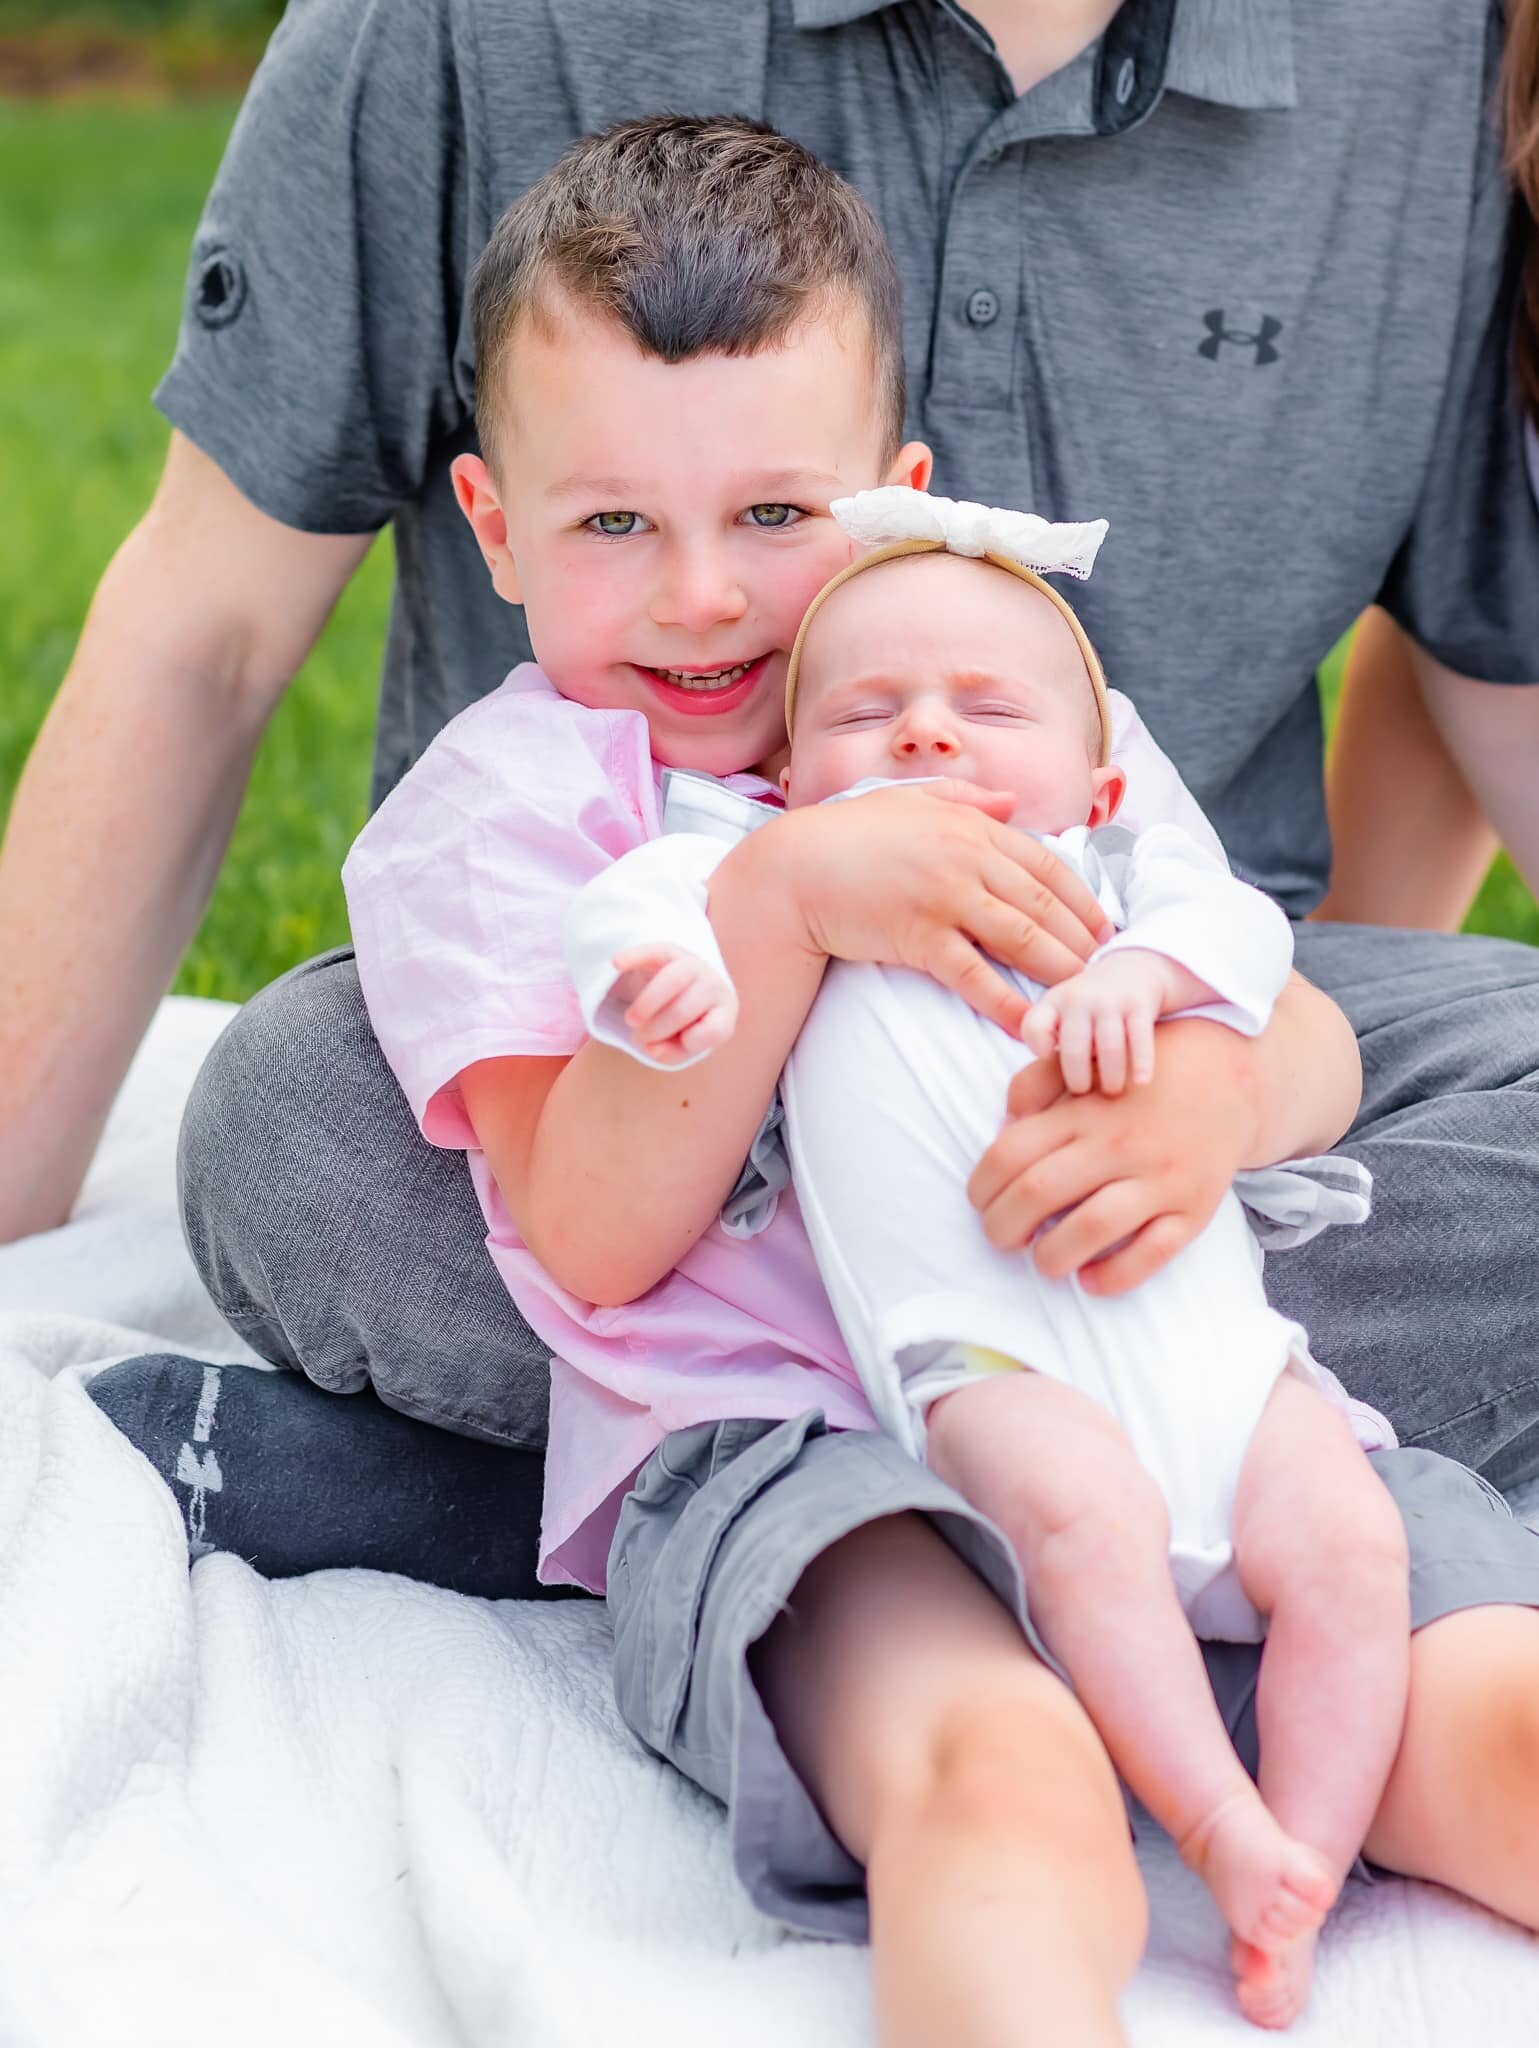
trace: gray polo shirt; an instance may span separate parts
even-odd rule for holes
[[[1539,681],[1539,518],[1527,485],[1507,359],[1514,280],[1492,107],[1497,28],[1485,0],[1128,0],[1099,44],[1019,99],[980,27],[951,0],[292,0],[238,121],[196,237],[179,345],[156,402],[268,514],[307,531],[360,531],[393,522],[398,566],[378,726],[376,799],[447,720],[528,653],[521,618],[495,598],[445,472],[474,441],[466,275],[500,211],[577,134],[641,111],[750,112],[793,134],[854,180],[880,213],[903,271],[911,431],[934,445],[938,490],[1112,525],[1095,577],[1075,599],[1113,681],[1130,694],[1217,824],[1239,865],[1299,913],[1320,896],[1328,864],[1315,665],[1359,611],[1376,599],[1451,668],[1500,683]]]

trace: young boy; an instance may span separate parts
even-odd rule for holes
[[[1305,1333],[1266,1305],[1252,1236],[1236,1196],[1171,1264],[1133,1293],[1100,1301],[991,1245],[965,1191],[1024,1057],[1021,1045],[926,978],[869,964],[833,963],[787,1065],[781,1088],[795,1188],[840,1326],[881,1427],[921,1457],[935,1417],[933,1466],[1009,1536],[1029,1590],[1030,1616],[1097,1726],[1120,1773],[1207,1882],[1243,1954],[1264,1930],[1274,1962],[1265,1999],[1242,1986],[1250,2016],[1285,2025],[1306,1997],[1316,1929],[1359,1851],[1399,1743],[1405,1708],[1408,1604],[1404,1534],[1391,1498],[1353,1442],[1340,1389],[1310,1356]],[[1101,664],[1075,615],[1037,571],[1087,575],[1104,532],[887,488],[833,506],[847,532],[876,545],[814,599],[794,648],[786,696],[792,755],[781,781],[792,808],[916,779],[929,789],[959,778],[1010,794],[1013,824],[1038,833],[1085,878],[1120,929],[1089,966],[1048,992],[1033,986],[1023,1037],[1037,1053],[1058,1051],[1070,1088],[1115,1093],[1153,1078],[1156,1019],[1200,1007],[1240,1032],[1260,1031],[1289,974],[1292,935],[1280,910],[1179,829],[1161,824],[1134,836],[1111,824],[1123,797]],[[589,1031],[641,1058],[676,1068],[729,1042],[738,1011],[706,911],[710,877],[727,851],[732,808],[683,777],[669,789],[665,837],[627,855],[581,890],[567,918],[568,959]],[[1261,1712],[1276,1724],[1319,1718],[1338,1729],[1333,1743],[1262,1757],[1263,1806],[1226,1739],[1193,1640],[1256,1641],[1264,1619],[1274,1647],[1261,1672]],[[1383,1419],[1357,1411],[1370,1449],[1394,1442]],[[752,805],[737,802],[743,830],[758,829]]]
[[[937,830],[934,797],[901,790],[776,818],[727,856],[713,881],[711,916],[744,1007],[745,1027],[698,1072],[657,1075],[586,1036],[564,966],[561,925],[575,889],[658,829],[661,766],[695,768],[772,802],[783,756],[787,659],[805,606],[852,550],[828,514],[831,499],[882,482],[926,483],[928,455],[902,436],[896,285],[879,230],[851,190],[797,146],[749,123],[681,120],[631,123],[581,144],[508,212],[478,269],[473,299],[483,460],[460,457],[455,482],[497,590],[523,605],[539,660],[449,725],[366,828],[345,869],[363,984],[379,1039],[429,1140],[467,1151],[498,1270],[554,1352],[543,1571],[609,1590],[620,1706],[642,1739],[728,1802],[736,1867],[756,1900],[792,1926],[848,1939],[873,1929],[879,2025],[884,2042],[1122,2041],[1115,2000],[1138,1956],[1144,1911],[1115,1777],[1087,1716],[1029,1645],[1019,1575],[1007,1540],[954,1491],[873,1429],[791,1199],[761,1236],[742,1240],[719,1221],[830,956],[922,967],[1010,1029],[1027,1008],[976,947],[1051,983],[1087,960],[1106,920],[1084,884],[997,820],[1007,806],[958,784]],[[1447,1781],[1448,1745],[1429,1736],[1403,1749],[1369,1840],[1378,1852],[1538,1919],[1530,1872],[1479,1801],[1429,1814],[1419,1792]],[[1539,1597],[1539,1563],[1472,1480],[1416,1460],[1382,1477],[1418,1517],[1414,1537],[1461,1561],[1429,1580],[1418,1623],[1473,1600]],[[1353,1054],[1330,1006],[1296,987],[1279,1004],[1303,1039],[1325,1026],[1288,1103],[1258,1117],[1255,1162],[1318,1149],[1342,1132],[1357,1096]],[[1539,1625],[1509,1611],[1497,1645],[1518,1699],[1539,1696]],[[1133,817],[1174,776],[1133,726],[1118,749]],[[1225,1660],[1225,1718],[1243,1721],[1255,1667]],[[1471,1645],[1452,1642],[1436,1669],[1463,1675]]]

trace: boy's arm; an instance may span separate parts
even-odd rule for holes
[[[301,534],[258,511],[199,448],[175,433],[155,501],[104,573],[72,663],[17,788],[0,864],[0,1243],[65,1222],[118,1086],[211,894],[265,724],[369,545],[371,536]]]
[[[791,1046],[815,995],[827,958],[810,946],[801,914],[788,892],[768,888],[757,833],[721,863],[711,887],[711,920],[725,967],[742,1000],[741,1021],[731,1040],[703,1063],[686,1069],[649,1067],[611,1045],[592,1040],[568,1060],[493,1059],[471,1066],[459,1078],[465,1108],[519,1233],[554,1281],[579,1298],[601,1306],[618,1306],[649,1290],[675,1266],[713,1223],[738,1176]]]
[[[1294,972],[1276,1003],[1268,1029],[1254,1039],[1202,1019],[1176,1019],[1162,1025],[1156,1074],[1147,1086],[1116,1098],[1066,1092],[1056,1058],[1037,1061],[1016,1074],[1007,1097],[1009,1121],[970,1179],[969,1193],[991,1241],[1005,1249],[1031,1248],[1041,1270],[1058,1278],[1074,1271],[1092,1294],[1124,1293],[1157,1270],[1206,1226],[1239,1169],[1327,1150],[1348,1130],[1360,1100],[1361,1064],[1352,1027],[1334,1002]],[[1056,1215],[1062,1219],[1032,1244],[1039,1229]]]
[[[932,974],[1011,1030],[1019,1028],[1026,1002],[985,963],[979,947],[1043,980],[1058,980],[1084,963],[1105,923],[1093,897],[1036,841],[1003,828],[984,813],[1011,807],[954,783],[944,796],[896,789],[778,817],[732,850],[711,878],[709,910],[724,964],[741,997],[742,1020],[731,1042],[697,1068],[653,1071],[605,1045],[589,1043],[569,1060],[492,1059],[470,1067],[459,1077],[465,1108],[520,1234],[559,1285],[600,1306],[624,1303],[658,1283],[710,1226],[731,1191],[830,956],[895,960]]]

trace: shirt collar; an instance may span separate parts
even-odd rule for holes
[[[1297,97],[1293,53],[1292,0],[1177,0],[1161,85],[1189,96],[1242,109],[1276,109],[1294,107]],[[791,0],[792,18],[798,28],[812,30],[842,25],[897,4],[897,0]],[[1169,0],[1126,0],[1107,37],[1119,39],[1138,27],[1138,15],[1168,16]]]

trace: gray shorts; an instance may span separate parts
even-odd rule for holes
[[[620,1711],[641,1741],[727,1805],[736,1872],[760,1910],[794,1928],[827,1938],[862,1941],[868,1932],[863,1869],[837,1842],[783,1752],[749,1674],[748,1652],[784,1608],[808,1565],[856,1527],[903,1512],[921,1512],[1016,1615],[1033,1650],[1053,1663],[1033,1628],[1014,1555],[997,1528],[883,1434],[830,1432],[816,1411],[782,1424],[741,1420],[701,1425],[670,1435],[644,1467],[623,1505],[609,1560],[608,1604],[615,1635],[615,1685]],[[1373,1465],[1401,1508],[1410,1542],[1412,1629],[1461,1609],[1492,1604],[1539,1606],[1539,1539],[1484,1480],[1433,1451],[1401,1449],[1374,1454]],[[1210,1682],[1237,1752],[1254,1775],[1258,1754],[1255,1701],[1259,1645],[1204,1644]]]

